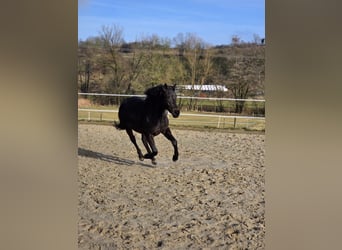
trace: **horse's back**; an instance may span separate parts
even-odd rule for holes
[[[122,110],[127,110],[136,109],[144,104],[144,99],[140,97],[130,97],[126,99],[125,99],[120,106],[119,111]]]
[[[138,126],[140,126],[144,107],[144,99],[139,97],[129,97],[123,101],[119,108],[119,114],[118,114],[120,121],[120,128],[123,129],[133,129]]]

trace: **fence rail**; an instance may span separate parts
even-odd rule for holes
[[[265,100],[263,99],[244,99],[226,98],[207,97],[200,97],[182,96],[177,96],[177,98],[184,99],[192,99],[203,100],[228,101],[236,101],[255,102],[265,102]],[[98,93],[78,93],[78,95],[82,95],[97,96],[102,96],[121,97],[133,97],[131,96],[140,97],[145,97],[145,95],[140,95],[122,94],[116,94]]]
[[[245,128],[253,130],[265,130],[265,116],[247,116],[231,115],[211,114],[191,112],[181,112],[181,116],[177,119],[170,118],[170,125],[178,125],[196,127],[205,127],[228,128]],[[82,108],[78,108],[78,120],[97,121],[111,121],[113,122],[118,119],[118,110],[114,109],[102,109]],[[180,99],[192,99],[216,101],[234,101],[257,102],[261,102],[265,103],[265,100],[261,99],[242,99],[226,98],[204,97],[178,96],[176,97]],[[79,96],[97,96],[120,97],[130,97],[134,96],[139,97],[144,97],[145,95],[116,94],[101,93],[78,93]]]
[[[236,116],[207,114],[189,113],[184,113],[183,111],[178,119],[170,119],[170,123],[176,125],[181,125],[202,126],[221,128],[243,128],[259,130],[265,130],[265,117],[241,116]],[[78,111],[79,111],[78,120],[99,121],[112,121],[114,122],[117,117],[118,110],[89,109],[79,108]],[[103,117],[103,113],[116,114],[115,116],[111,115]],[[98,115],[92,117],[90,113],[95,113]],[[79,113],[85,112],[87,114],[82,116],[83,115]],[[193,119],[194,116],[200,119]],[[192,117],[190,119],[187,117]]]

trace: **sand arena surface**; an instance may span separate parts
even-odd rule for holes
[[[156,158],[158,165],[152,165],[150,160],[139,161],[136,151],[125,131],[120,131],[111,126],[79,124],[78,130],[79,212],[79,249],[253,249],[265,249],[265,197],[264,134],[241,134],[224,132],[181,130],[171,129],[178,142],[180,155],[177,162],[172,162],[173,146],[162,134],[154,138],[159,152]],[[135,135],[143,153],[145,152],[139,134]]]

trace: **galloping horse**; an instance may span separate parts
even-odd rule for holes
[[[180,115],[180,111],[176,103],[175,85],[171,86],[163,84],[145,90],[146,98],[136,97],[131,97],[124,100],[120,106],[118,115],[119,117],[120,123],[115,122],[114,124],[117,129],[125,129],[131,141],[134,145],[137,151],[140,160],[151,159],[152,163],[156,164],[155,156],[159,153],[155,144],[154,137],[161,133],[169,140],[170,140],[174,148],[173,162],[178,160],[178,152],[177,141],[172,134],[169,125],[169,121],[167,116],[168,110],[175,119]],[[143,155],[136,142],[133,130],[142,134],[142,141],[147,151],[147,154]]]

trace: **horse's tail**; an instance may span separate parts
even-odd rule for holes
[[[122,124],[117,122],[118,121],[114,121],[114,122],[113,126],[120,130],[125,129],[125,128]]]

